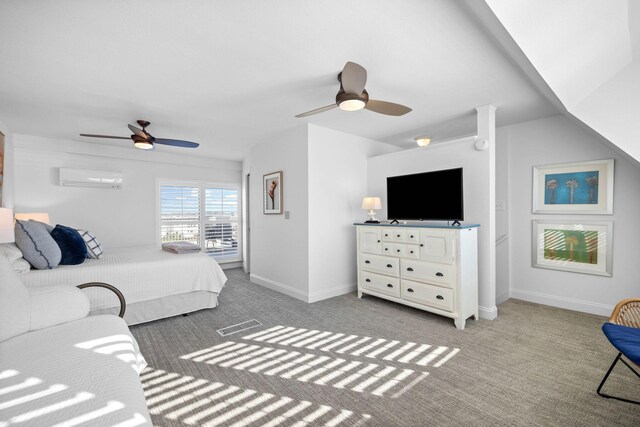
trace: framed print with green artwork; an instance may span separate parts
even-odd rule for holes
[[[555,220],[551,221],[533,220],[532,251],[532,265],[535,267],[612,277],[613,221],[567,221]]]

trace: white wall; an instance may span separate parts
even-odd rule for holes
[[[251,280],[299,299],[306,301],[308,296],[308,251],[309,245],[308,196],[308,150],[306,126],[301,126],[274,137],[273,142],[262,143],[254,147],[244,163],[244,171],[251,174],[251,182],[249,206],[250,212],[250,246]],[[262,205],[262,176],[277,171],[283,171],[282,193],[283,197],[283,209],[290,212],[290,219],[285,219],[285,215],[263,214]]]
[[[0,206],[4,207],[13,208],[14,204],[15,166],[13,140],[13,135],[9,128],[4,123],[0,121],[0,131],[5,136],[4,159],[3,182],[2,200]]]
[[[398,147],[372,140],[310,124],[308,130],[309,153],[309,303],[354,291],[357,283],[356,258],[356,242],[354,222],[366,220],[366,212],[361,209],[362,198],[367,195],[367,159],[375,155],[399,151]]]
[[[156,245],[157,223],[157,179],[198,180],[229,183],[241,183],[241,163],[237,162],[163,152],[144,152],[135,149],[60,140],[16,134],[14,138],[15,152],[15,212],[48,212],[52,222],[87,229],[94,232],[106,248]],[[59,167],[116,171],[123,172],[123,189],[112,189],[62,187],[58,185]]]
[[[640,169],[611,151],[605,144],[586,133],[563,116],[549,118],[523,123],[497,129],[499,143],[508,145],[509,214],[511,267],[511,296],[519,299],[603,315],[609,315],[614,305],[623,298],[638,296],[640,269],[638,258],[640,251],[640,222],[637,217],[640,210]],[[535,215],[531,214],[532,192],[532,166],[537,165],[604,159],[615,158],[614,215]],[[532,219],[593,220],[614,221],[613,278],[536,268],[531,267],[532,236]]]
[[[495,306],[495,287],[490,282],[490,271],[495,260],[490,259],[487,248],[495,244],[495,236],[491,237],[487,225],[491,222],[493,207],[491,201],[490,158],[493,150],[477,151],[474,147],[474,143],[464,139],[458,142],[434,144],[425,149],[417,148],[371,158],[368,163],[368,192],[373,196],[381,196],[383,207],[378,218],[386,218],[386,177],[461,167],[464,167],[464,191],[465,223],[477,223],[481,225],[478,232],[479,266],[479,297],[480,313],[482,317],[493,318],[497,312]],[[428,192],[417,193],[417,197],[429,197]]]

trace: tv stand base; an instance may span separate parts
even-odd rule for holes
[[[394,220],[391,221],[390,224],[399,224],[399,221],[394,219]]]

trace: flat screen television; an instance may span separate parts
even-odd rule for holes
[[[460,221],[464,219],[463,198],[463,168],[456,168],[408,175],[387,177],[387,219],[392,220],[444,220]]]

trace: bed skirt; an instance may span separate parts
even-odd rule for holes
[[[196,291],[187,293],[172,295],[150,300],[127,304],[127,309],[124,316],[124,319],[128,325],[133,325],[171,317],[204,309],[213,308],[217,307],[218,303],[218,295],[209,291]],[[118,314],[119,307],[110,308],[92,310],[89,315],[112,314]]]

